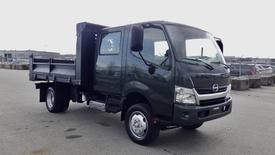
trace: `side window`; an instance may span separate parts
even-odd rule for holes
[[[118,54],[120,51],[121,32],[113,32],[111,33],[103,34],[100,47],[100,54]]]
[[[155,28],[145,28],[144,31],[143,50],[142,49],[141,53],[144,58],[145,59],[150,62],[159,65],[161,65],[169,63],[168,61],[168,57],[169,47],[163,31],[161,29]],[[139,56],[140,55],[135,52],[135,55]]]

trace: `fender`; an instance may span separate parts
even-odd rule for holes
[[[159,94],[158,94],[148,87],[148,86],[141,82],[137,81],[131,81],[125,84],[122,92],[123,96],[126,96],[131,93],[138,93],[144,96],[149,103],[152,108],[152,112],[157,115],[163,115],[162,113],[158,113],[160,112],[159,110],[160,106],[158,102],[155,102],[155,99],[158,98],[159,98]]]

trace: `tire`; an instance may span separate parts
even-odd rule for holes
[[[132,141],[138,144],[143,145],[147,145],[156,139],[159,135],[160,130],[158,125],[154,124],[152,118],[153,116],[148,105],[144,104],[135,104],[130,107],[127,111],[125,117],[125,127],[128,135]]]
[[[49,112],[54,113],[59,113],[64,112],[68,109],[69,105],[69,97],[67,91],[62,89],[62,87],[50,87],[47,89],[46,100],[46,107]]]
[[[202,126],[204,124],[202,123],[198,123],[196,124],[184,126],[182,126],[183,129],[194,130]]]

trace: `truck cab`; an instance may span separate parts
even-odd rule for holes
[[[108,27],[86,23],[80,23],[77,27],[77,51],[76,60],[69,63],[64,60],[45,60],[30,58],[30,80],[35,81],[48,81],[37,83],[36,86],[40,91],[40,102],[46,102],[47,109],[51,112],[63,112],[67,110],[70,100],[77,102],[86,102],[90,107],[104,111],[114,113],[121,112],[121,120],[125,121],[126,130],[130,138],[135,142],[139,144],[146,145],[158,137],[160,130],[171,129],[171,128],[180,127],[187,129],[195,129],[201,126],[205,122],[225,116],[231,112],[232,104],[229,66],[227,66],[222,53],[223,47],[221,40],[216,38],[208,32],[189,26],[181,24],[162,21],[154,21],[127,25],[118,27]]]

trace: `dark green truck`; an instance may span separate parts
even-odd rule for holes
[[[188,129],[195,129],[199,127],[205,122],[225,116],[231,112],[232,104],[230,78],[230,72],[222,54],[223,45],[220,39],[214,37],[208,32],[186,25],[162,21],[154,21],[115,27],[110,27],[88,23],[77,23],[76,60],[46,59],[36,58],[31,55],[29,76],[31,81],[37,81],[36,88],[40,90],[40,102],[46,102],[47,111],[54,113],[65,112],[68,108],[70,101],[80,103],[86,103],[92,108],[111,113],[121,113],[121,120],[125,122],[126,131],[131,139],[138,144],[146,145],[158,137],[160,130],[171,129],[177,127]]]

